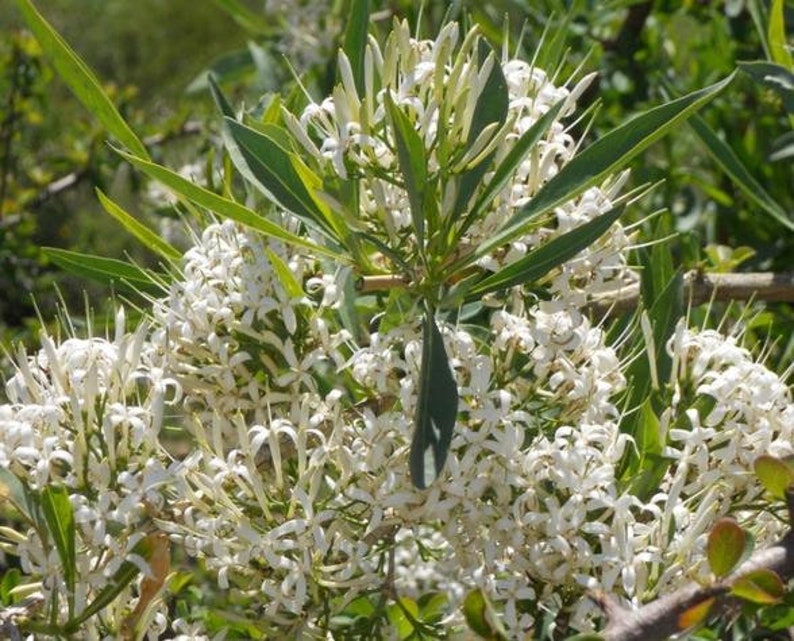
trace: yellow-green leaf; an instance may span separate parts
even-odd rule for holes
[[[706,552],[709,565],[713,573],[719,578],[726,576],[735,568],[744,553],[747,540],[744,532],[734,519],[722,518],[717,522],[709,533]]]
[[[756,475],[763,486],[773,497],[780,499],[784,498],[786,490],[794,484],[794,471],[791,466],[784,461],[775,457],[767,455],[761,455],[754,461],[754,470]]]
[[[759,569],[737,578],[732,584],[731,593],[735,596],[756,604],[767,605],[778,603],[783,596],[785,588],[781,579],[775,572],[767,569]]]

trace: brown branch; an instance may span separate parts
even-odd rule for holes
[[[607,641],[660,641],[684,631],[681,626],[681,617],[690,609],[710,599],[714,600],[709,611],[709,618],[725,614],[735,609],[742,602],[730,594],[730,585],[738,578],[756,570],[764,569],[774,571],[785,584],[794,577],[794,531],[789,531],[777,544],[757,551],[728,577],[708,585],[691,583],[672,593],[663,596],[635,610],[624,607],[613,597],[602,592],[591,594],[590,598],[596,602],[607,617],[607,625],[600,635]],[[788,511],[794,514],[794,491],[787,494]]]
[[[684,298],[694,307],[710,301],[759,300],[770,302],[794,302],[794,273],[720,273],[706,274],[692,270],[684,276]],[[633,311],[638,307],[640,296],[638,284],[632,284],[621,289],[599,295],[588,305],[588,309],[600,317],[607,315],[614,316]]]

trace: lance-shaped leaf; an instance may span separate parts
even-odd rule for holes
[[[427,177],[427,159],[423,141],[406,115],[394,103],[388,90],[385,94],[385,106],[392,126],[400,169],[403,176],[404,186],[408,194],[413,224],[420,250],[424,247],[425,212],[425,192]]]
[[[414,434],[410,454],[410,469],[412,481],[417,488],[424,489],[440,474],[447,456],[456,420],[458,407],[458,393],[444,345],[443,338],[437,326],[432,310],[428,308],[425,314],[423,333],[423,343]]]
[[[707,124],[701,117],[695,115],[689,123],[705,146],[710,155],[719,166],[743,192],[772,217],[790,230],[794,230],[794,220],[764,189],[750,173],[728,144],[720,138]]]
[[[467,143],[467,149],[471,147],[485,128],[495,123],[500,127],[506,122],[509,104],[509,97],[507,85],[501,66],[496,59],[496,55],[486,41],[480,40],[478,55],[482,66],[490,55],[493,63],[488,77],[477,100],[472,118]],[[472,196],[480,185],[485,174],[489,168],[493,152],[478,164],[464,172],[460,177],[458,185],[458,191],[453,209],[453,216],[455,220],[464,211]]]
[[[148,153],[145,147],[121,116],[108,96],[104,93],[98,80],[91,70],[41,15],[30,0],[16,0],[16,4],[45,53],[63,80],[78,99],[105,128],[113,136],[137,155],[147,159]]]
[[[370,9],[370,0],[352,0],[347,26],[345,33],[343,50],[350,63],[355,86],[359,96],[363,96],[365,92],[364,79],[364,57],[369,25]]]
[[[108,197],[101,190],[95,189],[96,193],[104,209],[114,218],[123,225],[125,229],[129,232],[143,244],[170,262],[180,258],[182,253],[148,227],[136,219]]]
[[[66,585],[70,616],[73,612],[74,604],[73,598],[76,579],[76,560],[74,512],[70,502],[67,489],[62,486],[48,486],[43,489],[41,497],[41,509],[47,524],[47,529],[55,545],[62,566],[64,581]]]
[[[340,260],[341,256],[336,252],[290,232],[281,226],[246,207],[234,201],[219,195],[198,185],[190,180],[167,168],[120,151],[118,153],[149,176],[167,186],[178,195],[222,217],[231,219],[269,236],[286,242]]]
[[[630,160],[651,144],[671,131],[692,114],[721,93],[735,77],[735,72],[723,80],[715,84],[644,112],[604,136],[578,154],[569,162],[530,200],[528,204],[517,212],[490,238],[480,245],[478,249],[467,257],[465,264],[470,264],[500,246],[523,234],[532,219],[577,196],[590,187],[599,184],[608,176],[627,164]]]
[[[311,194],[322,186],[322,181],[294,154],[282,147],[274,137],[246,126],[226,116],[225,123],[238,146],[240,156],[231,155],[233,161],[237,163],[241,157],[247,174],[255,176],[255,185],[269,198],[316,228],[337,243],[346,235],[346,227],[335,218],[329,208]]]
[[[618,206],[536,249],[517,261],[496,272],[471,288],[470,294],[482,295],[490,292],[539,279],[553,269],[573,257],[600,237],[617,219],[623,211],[623,206]]]
[[[96,256],[57,248],[46,247],[42,249],[45,256],[64,269],[78,276],[91,279],[106,285],[112,285],[129,291],[138,292],[142,291],[157,294],[162,294],[163,290],[161,283],[170,279],[166,274],[153,274],[135,265],[120,260]]]

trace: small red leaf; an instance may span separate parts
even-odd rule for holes
[[[684,611],[678,618],[678,626],[681,631],[691,628],[704,622],[715,600],[713,597],[700,602]]]

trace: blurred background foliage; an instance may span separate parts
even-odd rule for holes
[[[335,0],[329,4],[298,1],[301,10],[288,19],[276,11],[284,1],[190,0],[40,0],[38,8],[103,81],[128,122],[147,140],[154,159],[177,168],[211,156],[218,119],[202,78],[208,68],[214,70],[233,104],[255,107],[268,92],[285,93],[300,101],[295,74],[316,100],[328,93],[335,77],[334,51],[341,45],[349,1]],[[52,318],[60,295],[73,316],[79,316],[87,284],[48,265],[37,249],[43,245],[118,257],[126,255],[143,264],[154,259],[101,210],[93,190],[97,186],[132,213],[145,218],[174,216],[174,212],[147,196],[147,185],[104,144],[104,134],[56,77],[12,9],[0,13],[0,185],[0,344],[34,338],[38,321],[30,293],[34,293],[43,318]],[[500,0],[417,3],[409,0],[372,1],[374,33],[384,34],[394,16],[407,17],[421,36],[432,37],[449,16],[479,23],[491,42],[530,60],[533,56],[562,82],[578,69],[578,76],[597,70],[599,79],[580,100],[580,108],[597,107],[587,139],[595,138],[640,111],[712,83],[734,71],[738,61],[768,59],[768,4],[753,0],[721,2]],[[694,131],[687,125],[649,149],[633,162],[632,183],[659,183],[654,192],[628,214],[638,221],[655,212],[657,216],[644,224],[646,237],[668,237],[677,264],[684,270],[791,272],[794,259],[794,233],[757,206],[719,169]],[[701,115],[785,212],[794,212],[794,172],[783,143],[791,144],[791,123],[778,93],[743,75]],[[794,360],[794,316],[790,305],[756,303],[749,314],[743,304],[692,311],[696,323],[749,322],[748,340],[771,344],[769,364],[780,372]],[[95,308],[108,293],[95,288],[87,293]],[[788,6],[784,23],[794,25],[794,11]]]

